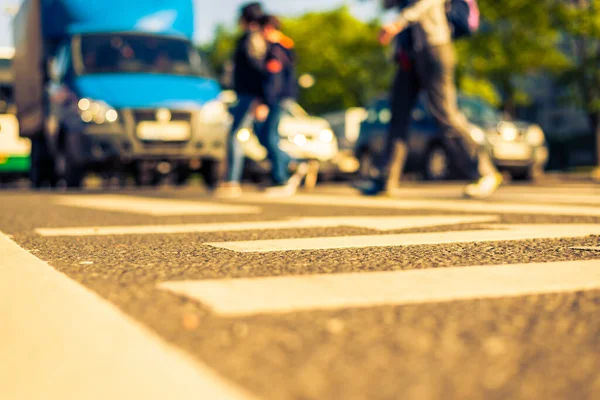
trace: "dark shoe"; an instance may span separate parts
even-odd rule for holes
[[[360,191],[362,195],[367,196],[376,196],[385,192],[386,192],[386,182],[384,181],[372,179],[373,180],[369,180],[356,182],[352,185]]]

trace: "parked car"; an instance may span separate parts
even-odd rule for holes
[[[488,148],[491,153],[494,162],[500,170],[508,172],[515,179],[534,179],[543,169],[549,157],[544,133],[539,126],[519,121],[505,121],[492,106],[479,99],[460,96],[458,101],[460,109],[471,124],[471,136],[477,143]],[[464,178],[455,175],[446,150],[443,144],[441,133],[429,111],[423,98],[420,98],[413,112],[409,138],[409,150],[405,171],[421,173],[428,180],[442,180],[452,178]],[[372,158],[377,156],[385,148],[389,123],[392,117],[388,99],[377,99],[368,108],[368,117],[362,122],[359,137],[355,146],[355,155],[361,164],[361,175],[367,175],[371,173]]]
[[[19,137],[19,126],[17,118],[15,114],[16,110],[14,102],[13,89],[13,78],[11,67],[14,52],[14,48],[0,48],[0,183],[8,182],[28,176],[30,167],[30,160],[31,144],[29,140],[24,138]]]
[[[336,178],[345,179],[358,171],[360,166],[358,161],[354,156],[354,147],[359,134],[362,121],[367,117],[367,109],[360,107],[354,107],[348,109],[332,112],[323,115],[321,116],[329,122],[338,142],[339,151],[333,161],[337,168]]]
[[[283,114],[279,128],[281,138],[279,148],[294,159],[301,160],[318,160],[320,164],[320,174],[327,175],[335,173],[336,169],[334,160],[338,152],[338,141],[331,128],[330,124],[323,118],[311,116],[297,103],[293,101],[286,101],[283,105]],[[270,165],[266,158],[267,154],[266,150],[259,142],[254,132],[255,127],[243,127],[237,134],[237,138],[241,142],[246,158],[246,175],[256,180],[260,180],[270,170]]]
[[[459,106],[466,117],[472,122],[483,128],[491,147],[491,152],[494,162],[501,171],[507,171],[515,180],[532,180],[542,174],[549,158],[549,151],[544,132],[539,125],[523,121],[516,120],[512,121],[505,118],[493,107],[479,98],[459,97]]]

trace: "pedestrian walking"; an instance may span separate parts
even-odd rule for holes
[[[281,24],[276,16],[266,15],[260,20],[261,31],[267,43],[267,50],[265,60],[265,72],[263,92],[264,106],[269,109],[266,120],[258,126],[256,132],[259,142],[267,149],[267,157],[271,164],[272,186],[266,189],[267,194],[271,196],[289,196],[295,194],[308,169],[308,164],[300,162],[296,168],[294,175],[290,177],[289,168],[292,158],[279,148],[280,135],[279,128],[283,109],[282,102],[295,98],[296,92],[294,41],[281,32]]]
[[[403,166],[408,152],[407,139],[411,113],[419,94],[423,92],[432,115],[442,131],[444,144],[453,164],[465,176],[474,181],[465,188],[464,195],[470,198],[484,198],[494,193],[502,183],[502,176],[494,166],[488,153],[471,138],[468,121],[460,112],[457,105],[457,93],[454,79],[456,61],[452,40],[454,35],[465,34],[457,29],[465,27],[461,25],[450,25],[447,5],[456,3],[445,0],[384,0],[384,8],[398,8],[400,14],[396,21],[384,26],[380,35],[380,44],[387,45],[400,34],[402,49],[398,70],[391,91],[392,117],[386,150],[375,162],[380,174],[369,181],[360,183],[358,187],[364,195],[374,195],[387,191],[394,153],[398,164]]]
[[[240,9],[239,24],[243,32],[236,45],[234,56],[233,89],[237,96],[237,101],[231,110],[233,121],[228,138],[227,171],[225,181],[218,186],[215,193],[217,197],[233,198],[241,196],[242,192],[241,186],[244,164],[244,156],[242,147],[237,138],[237,133],[244,125],[250,125],[254,118],[261,120],[267,119],[267,111],[264,106],[259,107],[264,96],[264,69],[267,50],[267,44],[260,30],[260,20],[265,15],[261,3],[253,2],[243,5]]]

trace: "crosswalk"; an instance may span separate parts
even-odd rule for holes
[[[130,194],[97,194],[48,196],[53,206],[88,210],[98,215],[88,224],[66,220],[61,224],[31,228],[27,242],[72,243],[68,240],[102,244],[101,255],[108,258],[120,245],[136,257],[133,247],[162,238],[184,238],[171,241],[174,263],[192,263],[189,259],[177,259],[181,243],[194,248],[207,266],[213,257],[223,257],[219,262],[237,273],[238,278],[206,276],[193,266],[182,269],[180,273],[150,282],[153,292],[198,304],[216,319],[230,320],[358,309],[370,311],[379,307],[461,302],[483,299],[517,298],[532,295],[600,290],[600,191],[594,187],[546,188],[506,187],[489,201],[467,201],[460,198],[461,188],[448,186],[401,188],[393,198],[363,198],[348,192],[329,190],[287,198],[270,198],[252,192],[237,200],[221,201],[206,197],[180,199],[163,194],[160,198]],[[13,343],[0,339],[0,358],[7,353],[14,359],[32,343],[41,350],[38,359],[21,358],[17,369],[0,371],[5,377],[27,376],[19,382],[42,381],[50,399],[72,381],[63,378],[70,375],[79,379],[78,398],[114,398],[126,393],[129,398],[168,398],[255,399],[252,395],[170,344],[84,287],[75,283],[0,233],[0,292],[9,294],[0,299],[0,311],[15,326]],[[565,256],[557,261],[472,262],[419,269],[389,261],[384,267],[363,262],[362,255],[375,250],[383,254],[397,254],[427,246],[423,258],[441,249],[446,257],[457,246],[468,244],[476,251],[504,249],[523,241],[542,243],[555,239]],[[53,372],[49,362],[55,357],[50,341],[64,343],[62,369]],[[109,346],[124,354],[120,369],[110,370]],[[96,277],[103,261],[100,257],[96,263],[81,264],[77,270],[81,275],[93,266]],[[276,268],[256,274],[246,273],[266,260]],[[311,269],[311,263],[321,257],[331,263],[331,269]],[[346,258],[350,256],[357,267],[350,271],[336,269]],[[282,264],[298,256],[306,261],[287,271]],[[105,376],[105,385],[98,390],[88,376]],[[25,292],[48,297],[52,301],[29,301]],[[97,337],[100,331],[103,337],[91,346],[86,337]],[[154,255],[141,255],[145,263],[152,265]],[[119,216],[136,215],[130,220]],[[30,334],[44,330],[45,335]],[[117,221],[124,225],[108,225]]]
[[[460,199],[460,190],[454,187],[425,187],[416,189],[398,189],[395,198],[362,198],[347,192],[342,196],[326,190],[320,194],[299,195],[291,198],[271,198],[255,193],[246,195],[234,203],[220,203],[205,199],[199,202],[170,199],[152,199],[130,196],[108,195],[60,197],[56,203],[65,206],[92,208],[109,212],[143,213],[154,216],[187,215],[257,214],[272,204],[304,208],[309,214],[312,207],[350,208],[388,210],[392,213],[423,211],[426,215],[408,215],[370,216],[290,217],[273,220],[212,223],[38,228],[35,233],[44,237],[159,235],[188,233],[253,232],[251,240],[200,241],[199,246],[239,253],[255,253],[325,251],[345,249],[390,248],[400,249],[412,246],[507,242],[569,238],[585,238],[600,234],[600,223],[538,224],[501,224],[501,214],[517,214],[600,218],[600,191],[589,187],[577,189],[511,187],[502,190],[490,201],[467,201]],[[310,308],[383,304],[399,304],[403,301],[465,298],[524,294],[600,287],[599,262],[580,263],[521,264],[499,270],[496,266],[437,271],[423,271],[424,275],[405,272],[382,273],[364,272],[350,275],[322,276],[295,276],[232,281],[186,281],[161,283],[159,288],[187,296],[224,313],[244,313],[244,306],[257,312],[271,310],[266,304],[278,311],[294,311],[308,307],[305,298],[310,297]],[[262,231],[350,227],[369,229],[373,234],[262,239]],[[453,280],[468,283],[454,286],[458,291],[446,296],[434,283],[430,292],[425,289],[428,283]],[[397,294],[393,287],[418,287],[420,295],[407,298]],[[407,233],[387,231],[436,228],[433,232]],[[387,291],[381,292],[382,282],[394,282]],[[573,277],[573,282],[561,282],[560,275]],[[457,229],[466,224],[470,229]],[[483,283],[491,279],[489,286]]]
[[[345,197],[342,202],[337,201],[333,195],[304,195],[281,199],[267,198],[261,195],[246,196],[239,202],[252,203],[283,204],[299,206],[343,207],[402,210],[407,211],[438,211],[497,214],[540,215],[548,215],[557,216],[561,215],[574,216],[600,217],[600,208],[587,205],[578,205],[581,200],[571,198],[562,204],[547,203],[543,191],[537,196],[520,196],[516,194],[510,194],[511,202],[496,201],[494,197],[489,201],[479,201],[460,199],[456,196],[450,199],[445,198],[431,199],[419,193],[412,198],[368,198],[353,196]],[[591,195],[584,198],[592,202]]]
[[[600,224],[562,224],[514,225],[483,225],[481,230],[455,231],[407,234],[354,236],[327,237],[289,239],[259,240],[235,242],[224,242],[206,243],[206,245],[239,252],[263,252],[342,249],[355,248],[382,247],[399,247],[423,245],[430,245],[511,241],[541,239],[556,239],[564,237],[575,238],[600,234]]]
[[[134,196],[114,195],[72,195],[57,197],[54,201],[57,205],[95,210],[158,216],[203,215],[253,214],[261,212],[261,208],[256,206],[232,205],[207,202],[183,201],[179,200],[146,198]]]
[[[228,317],[316,310],[395,305],[504,297],[600,289],[600,270],[599,261],[590,261],[520,264],[505,266],[480,266],[465,268],[448,268],[429,270],[397,271],[343,274],[327,274],[292,277],[276,277],[247,279],[165,282],[158,287],[197,300],[209,306],[213,312]]]
[[[122,313],[111,304],[75,282],[67,278],[11,241],[7,236],[0,234],[0,310],[3,320],[0,338],[0,398],[8,400],[51,399],[84,399],[93,400],[116,399],[151,399],[156,400],[194,398],[203,398],[219,400],[253,400],[254,397],[225,381],[206,366],[198,363]]]

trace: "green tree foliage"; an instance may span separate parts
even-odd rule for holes
[[[380,25],[375,22],[366,24],[353,17],[347,8],[343,7],[329,12],[310,13],[296,19],[288,19],[284,21],[284,31],[296,41],[299,74],[310,73],[315,79],[316,83],[312,88],[301,91],[300,102],[310,111],[321,113],[364,104],[377,95],[386,92],[390,83],[392,68],[377,40]]]
[[[527,104],[530,100],[526,92],[516,85],[513,78],[542,73],[556,74],[568,65],[568,59],[558,46],[561,36],[554,23],[555,0],[537,0],[533,1],[513,0],[478,0],[482,18],[481,31],[471,38],[459,41],[457,45],[461,88],[472,94],[478,95],[497,105],[502,105],[508,113],[514,111],[514,106]]]
[[[571,90],[575,95],[570,99],[587,111],[590,125],[594,130],[596,138],[596,149],[597,162],[600,166],[600,0],[556,0],[557,6],[557,11],[554,15],[556,27],[564,34],[562,47],[572,63],[558,77],[558,83]]]

